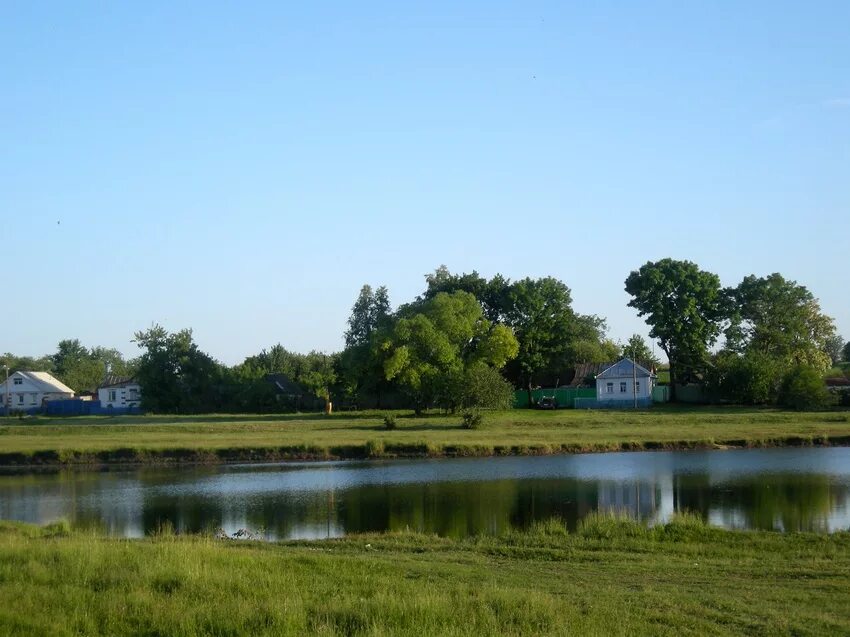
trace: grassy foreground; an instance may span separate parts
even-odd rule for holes
[[[688,634],[819,635],[850,634],[850,533],[825,535],[727,531],[709,528],[696,518],[684,517],[652,530],[623,519],[596,517],[587,520],[577,534],[567,535],[562,524],[552,521],[527,532],[500,537],[453,540],[414,534],[359,536],[327,542],[271,544],[161,535],[143,540],[122,540],[70,533],[61,525],[43,528],[0,522],[0,634],[9,635],[517,635],[521,634],[584,635]]]
[[[792,412],[724,407],[686,408],[666,407],[642,411],[516,410],[486,414],[484,427],[472,431],[460,428],[460,416],[434,415],[420,418],[399,414],[397,430],[384,430],[381,413],[351,413],[332,415],[244,415],[46,418],[0,422],[0,465],[69,463],[258,460],[350,458],[399,456],[482,455],[531,454],[623,450],[833,444],[850,445],[850,412]]]

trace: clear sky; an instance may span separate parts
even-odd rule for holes
[[[0,239],[6,270],[0,350],[33,355],[52,352],[60,338],[74,338],[137,355],[131,334],[157,321],[172,330],[192,326],[200,347],[229,364],[276,342],[296,351],[339,349],[352,301],[363,283],[388,285],[393,303],[405,302],[424,289],[423,275],[444,263],[452,270],[520,277],[554,275],[572,287],[576,310],[606,316],[615,340],[648,329],[628,306],[622,282],[633,268],[662,257],[690,259],[734,286],[745,275],[779,272],[811,288],[847,339],[850,332],[850,1],[826,2],[275,2],[5,2],[0,5]]]

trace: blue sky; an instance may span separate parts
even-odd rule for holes
[[[606,316],[615,340],[648,329],[627,305],[622,281],[642,263],[667,256],[692,260],[733,286],[745,275],[779,272],[808,286],[850,339],[850,2],[598,2],[475,2],[460,3],[229,3],[3,3],[0,7],[0,238],[7,268],[6,307],[0,350],[35,355],[53,351],[58,340],[70,337],[136,354],[131,333],[156,321],[173,330],[191,326],[201,347],[228,364],[277,342],[297,351],[339,349],[352,301],[363,283],[388,285],[394,303],[407,301],[424,288],[423,275],[439,267],[515,277],[554,275],[572,287],[576,310]]]

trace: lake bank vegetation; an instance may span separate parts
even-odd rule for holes
[[[850,594],[850,533],[817,534],[727,531],[710,527],[689,514],[651,528],[630,519],[601,514],[588,517],[573,534],[557,519],[497,537],[481,536],[460,540],[410,533],[351,536],[337,540],[270,543],[216,539],[215,535],[179,536],[167,528],[143,540],[114,539],[70,529],[66,522],[40,528],[16,523],[0,523],[0,632],[9,635],[303,635],[446,635],[699,634],[830,635],[850,632],[846,601]]]

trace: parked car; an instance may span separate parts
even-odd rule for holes
[[[540,409],[557,409],[557,402],[554,396],[549,397],[545,396],[538,401],[537,406]]]

